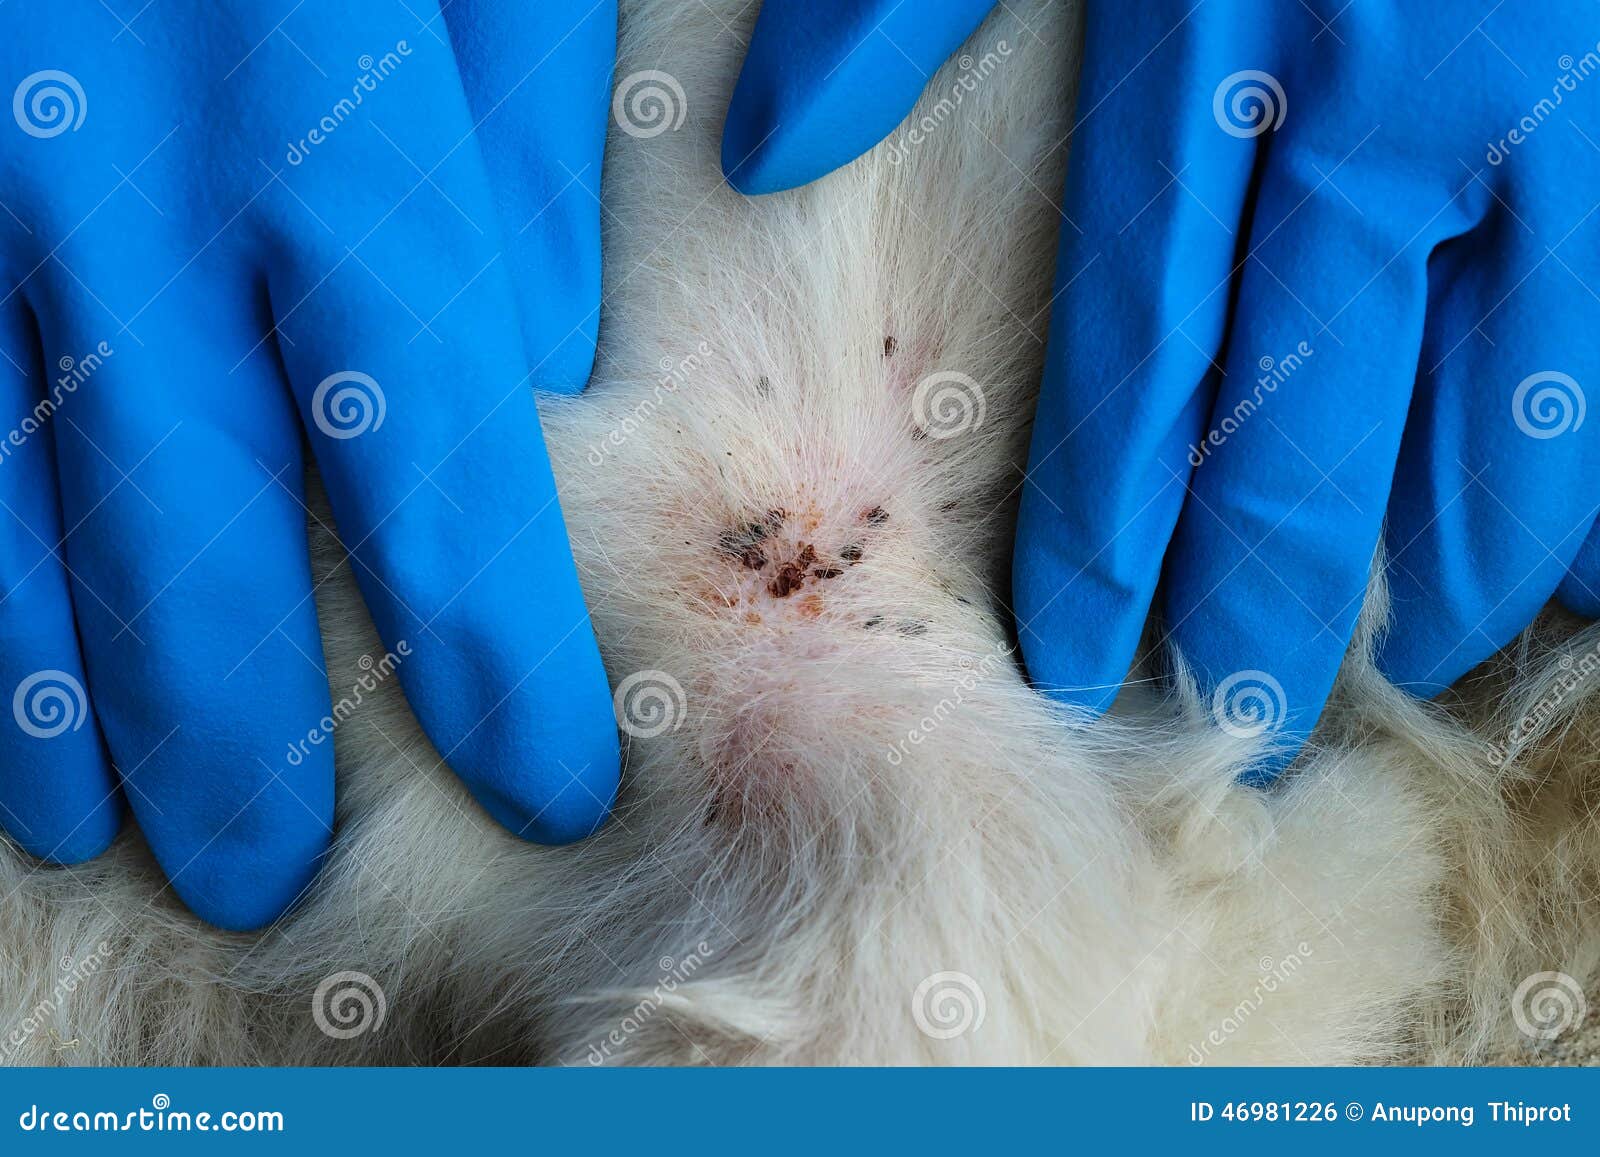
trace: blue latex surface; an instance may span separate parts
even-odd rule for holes
[[[341,539],[384,644],[373,665],[398,680],[437,750],[501,825],[541,843],[580,839],[602,823],[618,781],[618,744],[608,689],[566,539],[531,388],[581,389],[592,365],[599,299],[598,199],[616,20],[614,4],[456,0],[442,17],[434,0],[345,0],[334,12],[288,0],[168,0],[144,7],[86,0],[18,0],[0,7],[0,83],[15,100],[0,125],[0,425],[12,428],[0,467],[0,688],[12,712],[0,729],[0,826],[34,856],[73,863],[104,850],[129,805],[178,895],[208,922],[243,930],[271,921],[306,888],[333,833],[332,730],[365,725],[332,709],[372,671],[325,671],[308,559],[302,472],[309,449],[327,486]]]

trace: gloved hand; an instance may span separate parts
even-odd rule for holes
[[[1394,618],[1379,658],[1390,679],[1420,695],[1434,695],[1512,638],[1556,591],[1576,609],[1600,615],[1600,423],[1585,422],[1585,389],[1600,379],[1600,29],[1593,6],[1569,1],[1516,7],[1448,0],[1200,0],[1088,1],[1084,61],[1066,186],[1049,349],[1018,526],[1014,592],[1021,644],[1033,681],[1060,699],[1098,713],[1120,689],[1158,586],[1165,634],[1207,686],[1225,728],[1279,732],[1280,750],[1250,776],[1266,781],[1283,769],[1319,716],[1352,634],[1385,521]],[[767,0],[729,113],[723,164],[736,187],[761,193],[811,179],[876,141],[906,112],[928,74],[972,29],[988,5],[970,0],[911,6],[887,0],[843,0],[824,6]]]
[[[593,357],[599,282],[597,187],[615,41],[615,4],[455,0],[444,20],[435,0],[346,0],[333,11],[285,0],[174,0],[143,7],[87,0],[25,0],[0,7],[0,78],[14,96],[0,133],[0,425],[0,693],[13,714],[0,729],[0,825],[35,857],[69,863],[97,855],[117,833],[124,793],[174,889],[199,916],[225,928],[255,928],[281,913],[308,884],[333,832],[333,736],[380,680],[396,677],[438,751],[500,824],[540,843],[581,839],[601,824],[616,787],[619,755],[609,692],[572,562],[530,385],[581,389]],[[307,551],[302,445],[309,443],[386,653],[366,668],[330,672],[342,701],[330,706]]]

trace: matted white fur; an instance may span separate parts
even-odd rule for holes
[[[325,874],[300,909],[267,934],[239,937],[204,928],[176,906],[135,831],[96,864],[50,871],[0,850],[0,1051],[17,1063],[1306,1063],[1481,1059],[1520,1039],[1511,996],[1527,975],[1555,970],[1591,987],[1600,959],[1597,729],[1569,675],[1596,636],[1552,618],[1446,706],[1415,704],[1382,683],[1357,647],[1315,751],[1271,794],[1233,784],[1256,743],[1218,731],[1192,693],[1131,686],[1111,719],[1081,728],[1028,690],[1009,651],[1006,564],[1050,292],[1077,16],[1062,0],[1007,5],[934,80],[908,131],[812,188],[752,202],[723,186],[716,157],[722,119],[754,9],[748,0],[626,1],[618,77],[658,69],[682,86],[685,122],[651,137],[614,132],[606,170],[607,297],[598,377],[585,396],[543,407],[566,512],[613,683],[632,691],[623,802],[604,834],[576,848],[537,849],[496,829],[442,767],[389,680],[338,728],[339,834]],[[349,694],[379,647],[328,529],[317,525],[320,608],[335,702]],[[1385,618],[1376,589],[1365,630]]]

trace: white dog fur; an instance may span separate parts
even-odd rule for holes
[[[1234,785],[1259,740],[1219,731],[1192,691],[1163,692],[1134,673],[1113,717],[1086,728],[1029,691],[1008,648],[1007,555],[1045,333],[1077,37],[1075,4],[1052,0],[1004,5],[933,80],[911,123],[868,156],[806,190],[747,201],[720,181],[720,126],[755,8],[747,0],[625,1],[618,85],[649,69],[676,78],[686,119],[651,136],[614,131],[606,167],[607,293],[599,373],[585,396],[543,405],[578,560],[628,736],[623,800],[605,833],[577,847],[538,849],[499,831],[464,793],[417,729],[393,680],[383,681],[337,729],[340,828],[316,891],[272,931],[243,937],[204,928],[176,904],[134,830],[96,864],[48,871],[0,848],[0,1054],[13,1063],[1323,1063],[1482,1060],[1519,1041],[1519,1019],[1553,1017],[1600,973],[1598,718],[1584,707],[1596,633],[1552,616],[1445,705],[1413,703],[1375,675],[1365,650],[1385,616],[1378,586],[1317,745],[1272,793]],[[350,697],[381,652],[323,515],[311,529],[330,581],[318,587],[334,701]],[[1543,971],[1572,978],[1538,983],[1512,1008],[1518,982]]]

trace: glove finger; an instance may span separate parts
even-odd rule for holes
[[[57,408],[69,404],[80,374],[92,371],[100,356],[92,351],[81,368],[77,360],[53,360],[47,373],[32,319],[17,293],[0,311],[0,412],[22,417],[0,449],[0,692],[11,704],[11,717],[0,726],[0,825],[30,854],[49,861],[75,863],[100,855],[116,836],[122,816],[121,795],[88,700],[61,544],[63,535],[51,424]]]
[[[498,822],[525,838],[559,843],[591,834],[606,816],[620,774],[617,734],[608,687],[573,564],[523,357],[512,289],[493,234],[494,207],[477,151],[461,146],[473,129],[448,51],[423,41],[408,65],[407,84],[387,91],[383,117],[408,126],[405,158],[377,137],[351,133],[325,161],[347,168],[350,182],[297,185],[291,173],[283,220],[270,264],[269,289],[286,366],[338,525],[375,624],[391,652],[406,655],[397,672],[414,711],[443,757]]]
[[[1367,588],[1417,365],[1425,315],[1428,255],[1437,242],[1470,226],[1466,203],[1427,181],[1407,183],[1378,149],[1353,155],[1340,172],[1339,188],[1383,190],[1383,211],[1363,212],[1289,147],[1263,177],[1226,363],[1226,374],[1168,559],[1165,607],[1169,638],[1198,675],[1223,726],[1253,734],[1274,730],[1278,744],[1248,778],[1265,783],[1286,767],[1317,721],[1346,652]]]
[[[1093,711],[1106,710],[1120,690],[1139,643],[1190,471],[1191,446],[1201,438],[1214,386],[1214,363],[1223,345],[1239,231],[1259,140],[1224,132],[1212,115],[1214,76],[1261,60],[1247,38],[1226,22],[1181,22],[1176,29],[1142,5],[1109,10],[1091,7],[1079,108],[1089,109],[1077,132],[1068,168],[1047,356],[1017,527],[1012,589],[1022,652],[1034,684],[1064,703]],[[1172,93],[1167,103],[1151,106],[1152,91]]]
[[[907,114],[933,72],[970,35],[996,0],[941,0],[927,5],[900,0],[765,0],[729,107],[722,145],[722,170],[732,186],[744,194],[771,193],[805,184],[854,159],[884,138]]]
[[[499,221],[503,257],[514,287],[534,387],[572,393],[583,390],[592,371],[600,310],[601,270],[599,193],[616,39],[616,0],[541,0],[454,0],[444,10]],[[661,132],[683,115],[684,99],[673,78],[648,72],[633,74],[624,84],[656,119],[633,131]],[[619,122],[626,132],[633,123],[622,110],[623,90],[619,90]]]
[[[260,297],[219,245],[193,259],[151,232],[123,229],[110,217],[89,223],[66,258],[77,277],[57,279],[40,316],[49,351],[96,349],[107,333],[111,351],[54,420],[68,548],[80,629],[96,708],[140,827],[176,892],[197,915],[225,929],[256,929],[286,910],[311,880],[332,835],[333,761],[324,733],[330,701],[311,591],[299,428],[274,354]],[[316,745],[290,749],[314,734]]]
[[[1572,231],[1588,205],[1567,220],[1549,215],[1566,198],[1543,189],[1533,205],[1507,189],[1490,220],[1472,234],[1442,248],[1434,263],[1428,332],[1418,391],[1401,452],[1388,518],[1392,625],[1379,651],[1379,664],[1393,682],[1419,695],[1434,696],[1514,638],[1538,613],[1568,573],[1600,510],[1600,439],[1584,421],[1584,383],[1600,382],[1600,302],[1573,287],[1572,274],[1545,247]],[[1600,225],[1581,226],[1566,259],[1591,280],[1600,269],[1582,256],[1600,243]]]
[[[1600,619],[1600,520],[1590,530],[1557,590],[1557,596],[1568,609],[1587,618]]]

